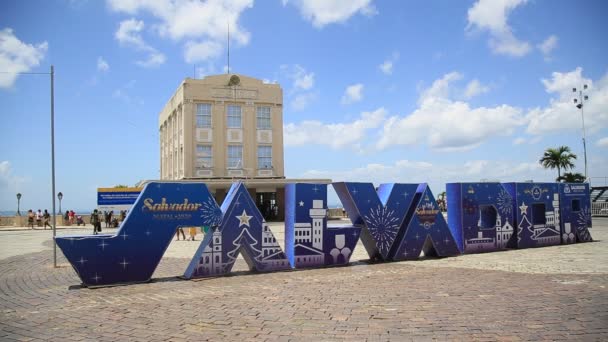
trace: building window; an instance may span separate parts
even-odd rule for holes
[[[197,104],[196,123],[196,127],[199,128],[210,128],[211,126],[211,105],[209,104]]]
[[[197,169],[211,168],[213,165],[212,150],[212,146],[210,145],[204,145],[198,144],[197,146],[196,155],[197,153],[196,160],[197,160],[196,165]]]
[[[271,114],[270,107],[268,106],[260,106],[262,107],[257,107],[257,129],[271,129],[271,117],[270,112]]]
[[[228,168],[242,168],[242,146],[240,145],[229,145],[228,148]]]
[[[230,128],[241,128],[241,106],[237,105],[228,105],[227,108],[227,127]]]
[[[258,168],[261,169],[268,169],[272,167],[272,147],[270,146],[258,146]]]

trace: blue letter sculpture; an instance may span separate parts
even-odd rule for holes
[[[423,250],[426,255],[434,253],[440,256],[448,256],[461,254],[459,247],[460,233],[449,229],[427,184],[400,184],[396,183],[380,185],[377,192],[371,183],[334,183],[334,187],[354,225],[362,227],[361,239],[371,259],[396,261],[417,258]]]
[[[286,189],[286,225],[285,242],[287,253],[283,252],[243,183],[234,183],[220,209],[204,183],[183,183],[151,182],[145,186],[126,219],[115,235],[77,235],[56,237],[56,242],[86,287],[149,281],[178,227],[211,226],[184,274],[185,279],[229,274],[240,252],[251,270],[268,271],[347,264],[360,237],[371,260],[394,261],[415,259],[422,255],[450,256],[511,248],[525,248],[593,241],[589,232],[591,225],[589,184],[533,183],[452,183],[447,185],[450,225],[446,222],[427,184],[382,184],[376,191],[372,183],[333,183],[334,187],[353,225],[331,227],[327,225],[327,184],[287,184]]]
[[[516,247],[516,241],[513,205],[513,200],[511,196],[500,183],[447,183],[446,188],[449,212],[448,223],[451,228],[461,230],[464,244],[461,248],[466,253],[476,253],[493,251]]]
[[[333,184],[334,188],[344,207],[351,221],[354,225],[362,228],[361,240],[371,260],[381,260],[388,261],[392,259],[391,247],[398,245],[403,236],[406,216],[415,196],[417,185],[413,184],[381,184],[377,192],[372,183],[338,182]]]
[[[326,265],[343,265],[348,263],[358,241],[361,229],[352,225],[346,226],[327,226],[327,184],[309,184],[299,183],[297,184],[287,184],[285,188],[285,243],[287,256],[292,268],[319,267]]]
[[[564,183],[559,185],[560,191],[560,197],[561,219],[562,244],[569,244],[577,242],[589,242],[593,240],[588,229],[592,224],[590,208],[590,199],[589,184],[585,183]]]
[[[179,226],[191,226],[212,225],[221,220],[221,211],[204,183],[149,183],[144,188],[126,219],[115,235],[62,236],[56,238],[56,242],[84,284],[89,286],[139,282],[144,282],[149,280]]]
[[[514,203],[515,218],[517,225],[517,248],[527,248],[556,245],[561,244],[560,219],[560,209],[558,187],[558,183],[503,183],[505,188],[515,200]]]
[[[416,190],[416,194],[406,220],[407,224],[404,237],[392,259],[396,261],[417,259],[422,251],[425,256],[438,256],[443,257],[460,255],[463,251],[459,248],[462,244],[462,232],[455,228],[448,226],[443,215],[440,210],[429,187],[426,183],[421,183]]]
[[[219,226],[213,227],[205,236],[184,274],[186,279],[226,274],[230,272],[239,254],[243,251],[243,257],[251,270],[262,271],[273,271],[289,269],[290,265],[287,259],[244,185],[239,182],[232,185],[221,207],[223,218]]]

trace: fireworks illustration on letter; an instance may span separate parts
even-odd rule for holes
[[[578,226],[577,230],[579,234],[580,239],[583,241],[591,241],[592,239],[588,229],[588,223],[591,219],[591,215],[590,210],[587,206],[587,208],[583,208],[579,213],[577,218],[577,226]]]
[[[201,218],[205,220],[205,223],[211,225],[211,226],[220,225],[222,221],[222,212],[215,202],[212,197],[209,197],[207,201],[203,202],[202,209],[202,213]]]
[[[513,205],[511,196],[504,189],[500,191],[500,192],[497,199],[497,203],[500,211],[503,215],[510,216],[512,213],[513,208],[512,205]]]
[[[368,230],[374,238],[379,249],[383,251],[388,251],[395,239],[400,226],[398,218],[394,214],[394,210],[391,210],[381,205],[380,205],[375,209],[371,209],[369,214],[363,218],[366,220]]]

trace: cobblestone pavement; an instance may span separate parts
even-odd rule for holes
[[[197,243],[182,241],[173,243],[150,283],[94,289],[80,288],[77,276],[61,257],[57,269],[52,268],[51,242],[41,237],[42,244],[36,252],[35,237],[28,237],[30,248],[0,259],[0,340],[114,341],[209,340],[271,341],[354,340],[384,341],[423,340],[608,340],[608,273],[605,268],[608,251],[608,220],[594,220],[593,237],[600,241],[592,243],[397,263],[369,264],[360,261],[344,267],[259,274],[248,273],[243,260],[236,261],[234,276],[184,282],[175,276],[183,271]],[[19,239],[19,235],[0,231],[0,247],[5,248]],[[359,245],[355,260],[363,258],[365,253]],[[21,234],[43,234],[47,233],[24,232]]]

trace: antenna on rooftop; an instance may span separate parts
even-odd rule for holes
[[[227,73],[230,74],[230,31],[229,22],[228,20],[227,27],[228,27],[227,34]]]

